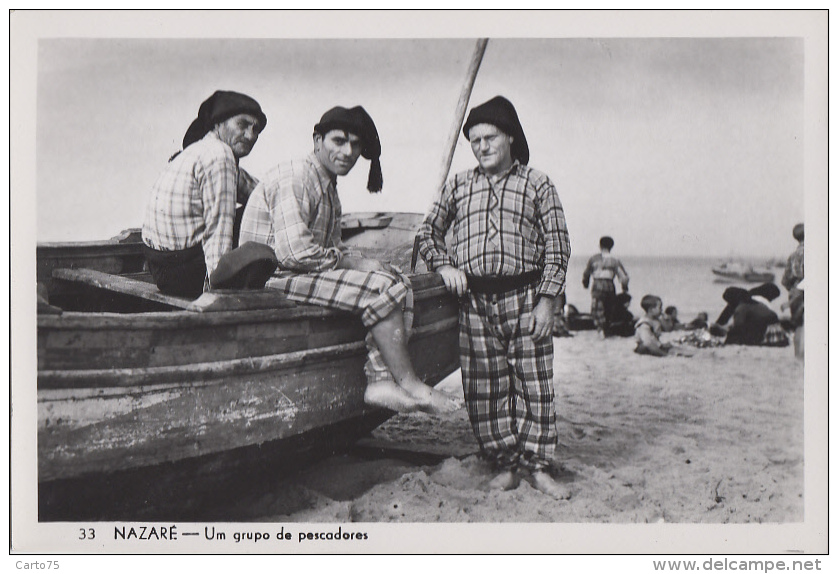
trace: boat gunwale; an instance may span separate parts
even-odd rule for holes
[[[169,311],[153,311],[134,313],[65,311],[59,314],[44,313],[37,316],[38,329],[66,329],[92,327],[91,323],[96,323],[96,328],[117,328],[131,330],[138,330],[171,325],[174,321],[187,326],[193,325],[278,322],[288,322],[303,319],[318,319],[334,317],[356,317],[351,313],[315,305],[295,304],[291,307],[226,310],[189,310],[177,309]],[[414,287],[414,306],[419,302],[450,295],[442,281],[438,279],[440,285]],[[431,277],[433,273],[420,274]]]

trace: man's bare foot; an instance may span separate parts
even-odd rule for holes
[[[460,409],[463,405],[457,398],[444,392],[424,384],[419,381],[414,382],[403,382],[402,386],[406,392],[410,394],[419,404],[419,410],[433,414],[446,414]]]
[[[414,412],[420,409],[421,403],[401,387],[394,382],[388,381],[382,381],[368,384],[364,396],[365,403],[372,406],[386,408],[398,412]]]
[[[505,491],[513,489],[518,486],[518,481],[517,476],[514,471],[503,471],[494,478],[488,483],[488,488],[491,490],[498,490]]]
[[[558,500],[570,499],[571,495],[570,489],[558,483],[545,471],[540,471],[532,473],[532,482],[534,487],[538,490]]]

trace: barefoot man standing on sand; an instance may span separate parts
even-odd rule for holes
[[[371,161],[367,190],[377,192],[383,187],[379,159],[381,148],[376,126],[361,105],[350,109],[336,107],[326,112],[314,127],[313,140],[314,150],[305,158],[280,164],[272,169],[250,196],[242,222],[241,242],[256,241],[273,246],[279,262],[279,275],[268,282],[269,287],[282,290],[290,300],[358,313],[369,332],[367,343],[369,352],[365,370],[368,382],[364,398],[368,404],[402,412],[420,411],[442,413],[460,408],[453,398],[424,384],[414,371],[408,354],[404,307],[410,290],[405,277],[389,266],[351,252],[341,241],[341,205],[337,190],[337,177],[348,174],[361,155]]]
[[[553,349],[552,334],[555,300],[564,290],[570,247],[563,210],[556,189],[546,175],[527,166],[530,151],[514,106],[500,95],[471,110],[463,128],[479,166],[448,178],[419,231],[420,251],[429,268],[438,272],[449,290],[460,297],[460,353],[464,393],[470,421],[482,453],[500,473],[491,482],[489,488],[507,490],[518,486],[518,469],[528,470],[534,487],[558,499],[570,498],[569,489],[555,482],[548,471],[557,440],[553,382]],[[448,229],[453,226],[453,244],[446,251],[445,238]]]

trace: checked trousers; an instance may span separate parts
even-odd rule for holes
[[[592,298],[591,315],[598,330],[604,331],[607,327],[607,322],[605,303],[606,296],[615,294],[616,290],[612,278],[607,280],[594,278],[591,293]]]
[[[513,470],[520,467],[533,471],[547,469],[554,452],[557,438],[553,383],[553,343],[551,335],[537,343],[526,330],[534,307],[535,287],[529,286],[499,295],[480,294],[471,292],[461,302],[459,339],[464,395],[470,422],[482,453],[498,470]]]
[[[365,327],[371,327],[397,309],[402,310],[405,326],[405,339],[410,335],[413,319],[413,292],[409,280],[405,275],[382,272],[369,272],[354,270],[331,270],[320,272],[297,274],[287,273],[269,280],[267,287],[280,290],[291,300],[300,303],[321,306],[359,314]],[[394,380],[384,361],[371,333],[368,332],[365,341],[367,349],[367,360],[364,368],[368,383]]]

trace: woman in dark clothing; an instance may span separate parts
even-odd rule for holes
[[[733,321],[731,326],[726,332],[725,344],[756,345],[776,345],[781,346],[788,344],[788,340],[780,324],[780,320],[776,313],[769,308],[769,302],[777,298],[780,294],[779,288],[772,283],[766,283],[748,291],[740,288],[732,287],[725,290],[723,297],[728,304],[722,312],[716,322],[716,327],[723,325],[732,317]]]
[[[605,307],[606,322],[604,330],[607,336],[631,337],[635,335],[635,318],[628,309],[630,303],[632,298],[628,293],[612,294],[607,294],[603,299]]]

